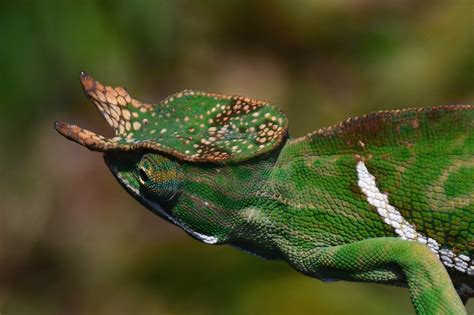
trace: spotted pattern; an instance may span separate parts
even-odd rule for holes
[[[123,86],[114,88],[103,85],[88,75],[83,73],[80,78],[85,93],[96,106],[115,132],[115,137],[109,139],[76,126],[60,122],[56,123],[56,129],[65,136],[95,151],[123,150],[134,150],[140,148],[146,148],[167,153],[188,161],[205,162],[242,161],[269,151],[280,145],[287,137],[287,118],[282,112],[267,102],[240,96],[231,96],[187,90],[174,94],[156,105],[143,103],[132,98]]]

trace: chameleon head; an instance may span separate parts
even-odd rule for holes
[[[138,201],[154,213],[168,221],[180,227],[194,237],[204,242],[213,244],[225,240],[226,231],[218,228],[212,228],[201,212],[207,210],[203,207],[196,206],[188,210],[189,197],[186,193],[185,188],[187,179],[186,172],[181,164],[176,159],[153,152],[139,150],[131,152],[106,152],[103,158],[114,175],[124,188]]]
[[[172,95],[157,104],[144,103],[132,98],[125,88],[105,86],[82,72],[80,78],[86,96],[93,102],[115,132],[114,137],[108,138],[77,126],[56,121],[55,129],[64,136],[94,151],[103,152],[106,163],[120,183],[140,202],[157,214],[182,228],[193,236],[207,243],[223,242],[228,231],[233,224],[228,206],[222,204],[232,185],[242,185],[243,181],[252,184],[252,179],[242,180],[238,173],[250,174],[241,164],[280,147],[287,137],[287,118],[282,112],[267,102],[239,96],[231,96],[187,90]],[[240,164],[237,170],[224,166]],[[235,187],[235,191],[243,191]]]

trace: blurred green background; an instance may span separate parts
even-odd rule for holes
[[[347,0],[327,1],[151,1],[60,1],[2,1],[0,5],[0,205],[0,311],[1,315],[20,314],[409,314],[413,312],[406,290],[378,285],[339,282],[327,284],[300,275],[281,262],[265,261],[228,247],[213,247],[196,242],[179,229],[152,215],[126,194],[111,176],[100,156],[66,140],[53,131],[53,121],[62,119],[110,136],[111,130],[82,93],[78,80],[79,71],[83,69],[108,85],[124,85],[138,100],[155,101],[184,88],[243,95],[270,100],[283,108],[289,117],[292,136],[299,136],[349,117],[375,110],[459,103],[474,103],[474,7],[472,1]]]

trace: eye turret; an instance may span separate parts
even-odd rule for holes
[[[138,179],[140,183],[140,190],[154,201],[164,205],[172,203],[180,195],[182,188],[184,178],[184,174],[181,166],[176,162],[157,154],[150,153],[143,156],[137,166]]]

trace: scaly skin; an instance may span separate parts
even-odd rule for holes
[[[460,296],[465,303],[474,293],[474,239],[474,113],[472,105],[460,105],[408,110],[380,112],[349,120],[298,139],[288,138],[286,116],[269,103],[248,98],[189,91],[180,92],[155,105],[142,103],[131,98],[124,88],[105,87],[84,73],[80,78],[86,93],[116,132],[116,137],[108,139],[73,125],[56,122],[56,129],[65,136],[93,150],[104,152],[105,161],[116,178],[128,192],[142,204],[163,218],[179,226],[196,239],[211,244],[230,244],[265,258],[285,260],[298,271],[315,278],[382,283],[408,287],[417,314],[465,314]]]

